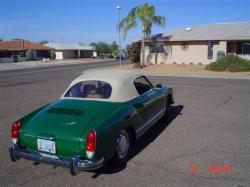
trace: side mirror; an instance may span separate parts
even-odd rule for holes
[[[156,88],[162,88],[162,84],[156,84]]]

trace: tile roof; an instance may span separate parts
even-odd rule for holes
[[[14,40],[12,41],[0,41],[0,50],[14,50],[12,51],[19,50],[25,50],[29,49],[34,50],[49,50],[50,48],[46,46],[39,44],[35,43],[25,40]]]
[[[85,45],[81,45],[77,43],[55,43],[51,42],[47,44],[44,44],[44,45],[57,50],[93,50],[93,47],[91,46]]]
[[[213,40],[250,40],[250,22],[239,22],[237,23],[222,23],[203,25],[185,28],[172,30],[165,33],[160,34],[152,36],[151,39],[154,39],[168,41],[192,41]]]

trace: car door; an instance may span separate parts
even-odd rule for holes
[[[135,107],[139,113],[144,123],[146,123],[154,117],[158,112],[162,110],[163,106],[161,99],[161,95],[158,89],[153,86],[152,84],[146,77],[142,76],[137,78],[136,78],[134,82],[135,87],[139,94],[140,95],[139,98],[135,104]]]

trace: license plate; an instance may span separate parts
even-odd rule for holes
[[[53,141],[41,139],[37,139],[37,142],[38,150],[51,153],[55,154],[56,152],[55,142]]]

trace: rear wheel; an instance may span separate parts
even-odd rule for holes
[[[131,153],[132,147],[132,139],[130,134],[128,130],[122,129],[124,130],[121,130],[116,140],[116,144],[115,151],[114,159],[115,163],[120,164],[121,164],[127,161]]]

